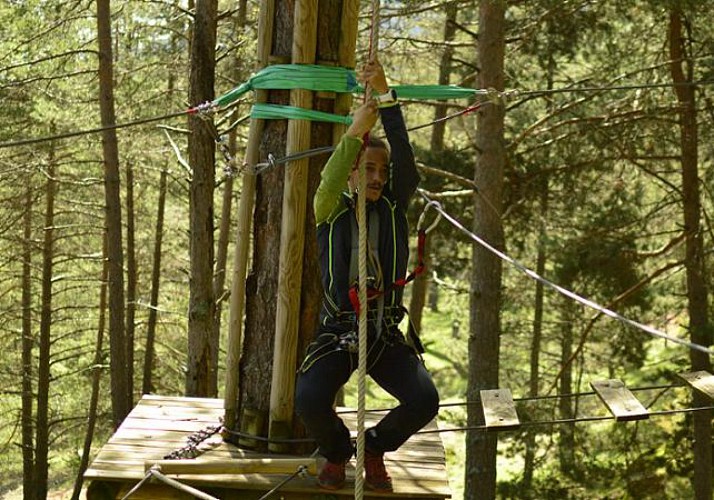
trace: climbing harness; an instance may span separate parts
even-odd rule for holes
[[[383,287],[376,287],[368,288],[367,293],[367,301],[385,295],[395,288],[403,288],[426,270],[426,266],[424,260],[427,234],[431,232],[437,225],[441,218],[441,205],[436,201],[432,200],[428,200],[417,222],[417,262],[415,267],[406,277],[397,279],[394,282]],[[355,285],[350,288],[349,297],[355,311],[359,313],[360,305],[358,290],[358,286]],[[422,228],[428,211],[433,206],[437,211],[437,215],[434,221],[425,229]]]

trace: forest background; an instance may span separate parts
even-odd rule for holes
[[[53,489],[71,490],[76,476],[111,434],[121,414],[145,392],[176,395],[207,392],[190,381],[195,365],[189,345],[195,267],[193,214],[198,180],[188,130],[214,131],[186,123],[185,110],[197,104],[191,91],[192,48],[201,2],[138,1],[12,0],[0,3],[0,96],[5,108],[0,120],[0,441],[0,493],[25,488],[25,498],[43,498]],[[628,0],[535,0],[491,3],[503,6],[504,72],[505,95],[501,100],[479,97],[457,101],[401,101],[409,128],[455,114],[459,116],[410,132],[426,191],[467,228],[464,232],[442,220],[429,237],[430,273],[406,294],[428,350],[426,357],[445,403],[439,416],[441,426],[464,429],[475,422],[466,402],[473,393],[474,296],[478,293],[477,243],[465,233],[478,227],[476,207],[496,212],[503,238],[495,246],[551,282],[677,338],[708,346],[712,343],[711,307],[712,257],[714,26],[710,1]],[[711,368],[709,356],[601,315],[504,263],[494,364],[501,387],[511,388],[526,426],[498,436],[497,496],[505,498],[703,498],[701,491],[711,492],[711,411],[680,411],[707,404],[677,385],[676,372]],[[382,1],[379,54],[392,84],[453,84],[475,89],[479,84],[480,3],[471,1]],[[219,150],[209,188],[215,205],[216,241],[203,275],[215,290],[217,368],[212,378],[216,397],[224,390],[227,302],[237,207],[242,187]],[[214,90],[219,96],[245,81],[256,68],[258,1],[218,2]],[[478,116],[482,109],[499,106],[505,111],[502,190],[494,201],[478,182]],[[618,423],[586,418],[606,414],[588,388],[590,380],[623,379],[658,416],[642,422]],[[111,12],[112,88],[117,135],[116,170],[107,169],[106,117],[97,18]],[[240,159],[246,154],[251,94],[214,118],[215,130],[230,138],[229,155]],[[116,319],[117,279],[111,279],[118,232],[120,228],[120,308],[126,343],[127,386],[117,392],[109,365]],[[443,433],[456,498],[478,498],[471,490],[466,431]],[[370,2],[361,2],[356,62],[364,61],[368,43]],[[698,484],[695,472],[703,435],[710,484]],[[414,227],[425,203],[418,199],[410,215]],[[480,110],[459,114],[482,101]],[[93,449],[84,448],[89,430]]]

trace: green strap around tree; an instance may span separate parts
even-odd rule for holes
[[[305,89],[315,91],[327,91],[341,93],[363,93],[364,89],[357,81],[354,71],[346,68],[314,65],[283,64],[269,66],[254,75],[246,82],[213,101],[213,107],[223,107],[233,102],[248,91],[260,89]],[[488,91],[449,85],[396,85],[392,87],[402,99],[439,100],[468,98],[478,95],[486,95]],[[274,104],[255,104],[251,113],[251,117],[266,119],[302,119],[350,124],[352,120],[348,117]]]
[[[337,123],[348,125],[352,123],[352,118],[348,115],[346,116],[302,108],[284,105],[260,103],[253,104],[251,112],[251,118],[260,119],[296,119]]]

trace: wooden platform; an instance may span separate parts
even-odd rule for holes
[[[87,496],[90,500],[119,499],[145,477],[145,461],[150,460],[161,460],[164,456],[185,445],[188,436],[211,425],[217,425],[223,413],[223,399],[192,398],[145,395],[93,461],[84,476],[86,481],[91,482]],[[396,452],[385,454],[385,462],[394,482],[394,492],[389,494],[375,494],[365,491],[365,498],[405,498],[438,499],[450,498],[443,444],[438,433],[416,434]],[[168,476],[222,499],[257,499],[287,478],[285,474],[245,473],[241,474],[212,474],[194,475],[178,474]],[[314,476],[296,477],[285,484],[274,498],[289,500],[354,497],[354,459],[348,467],[346,487],[327,496],[325,491],[317,488]],[[247,458],[273,458],[277,456],[243,450],[223,441],[219,434],[202,443],[203,453],[198,457],[205,461]],[[189,499],[194,497],[152,480],[131,495],[130,499]],[[356,412],[349,412],[342,415],[350,429],[356,429]],[[381,415],[376,413],[367,417],[367,425],[379,419]],[[435,429],[437,424],[431,423],[427,428]]]

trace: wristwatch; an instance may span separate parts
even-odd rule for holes
[[[383,94],[376,96],[376,99],[380,107],[385,107],[393,105],[397,103],[397,94],[394,89],[390,89],[390,90]]]

